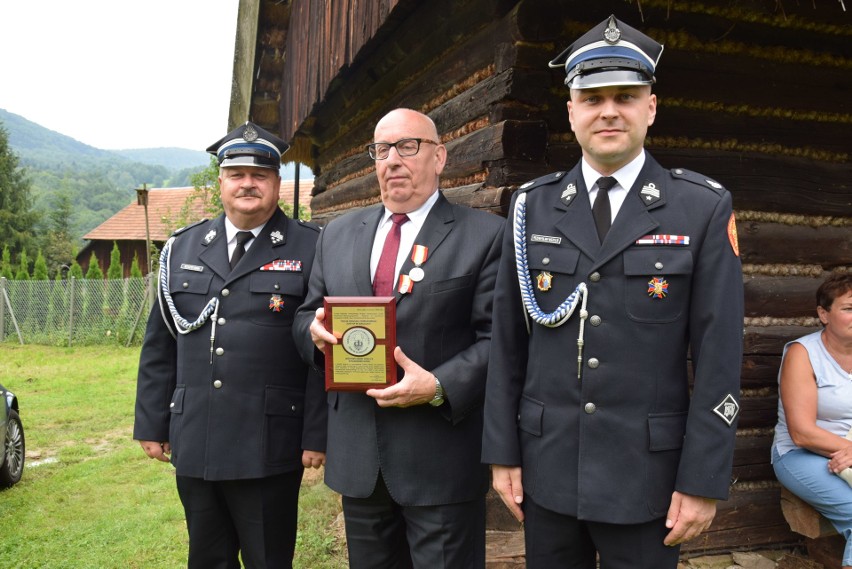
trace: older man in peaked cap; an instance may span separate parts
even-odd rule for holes
[[[189,568],[240,568],[239,555],[247,568],[291,568],[295,543],[298,494],[304,467],[318,467],[324,462],[326,408],[322,381],[304,364],[297,353],[291,333],[294,314],[305,295],[318,235],[317,226],[287,218],[278,206],[281,156],[289,147],[283,140],[248,121],[208,148],[218,158],[223,215],[178,230],[164,246],[160,261],[159,304],[150,314],[139,365],[134,434],[148,456],[175,466],[178,491],[186,513],[189,536]]]
[[[582,160],[570,171],[556,172],[523,185],[512,200],[495,292],[492,342],[486,391],[483,461],[492,465],[493,485],[511,512],[525,523],[527,568],[595,568],[598,556],[601,569],[675,569],[680,545],[710,527],[718,501],[728,497],[737,420],[742,349],[743,289],[731,195],[715,180],[682,168],[664,169],[644,149],[644,140],[658,110],[651,84],[664,46],[612,16],[590,30],[550,63],[566,71],[569,121],[582,150]],[[689,385],[687,353],[694,369],[694,385]]]

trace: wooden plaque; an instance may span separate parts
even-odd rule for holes
[[[362,391],[373,388],[383,388],[397,383],[397,366],[393,354],[396,342],[395,298],[389,297],[324,297],[325,328],[337,338],[338,344],[327,344],[324,349],[325,359],[325,390]]]

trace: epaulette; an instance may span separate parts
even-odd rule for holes
[[[175,230],[170,236],[176,236],[196,226],[208,221],[208,219],[203,219]]]
[[[702,174],[689,170],[681,168],[675,168],[670,171],[673,177],[685,180],[710,189],[719,194],[723,194],[726,190],[720,183]]]
[[[562,179],[566,173],[565,171],[559,171],[545,175],[525,183],[519,187],[519,191],[526,192],[538,187],[556,182]]]
[[[304,220],[298,219],[300,220],[294,220],[301,226],[308,229],[311,229],[317,232],[321,231],[321,227],[315,223]]]

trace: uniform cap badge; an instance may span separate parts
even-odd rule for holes
[[[246,127],[243,132],[243,136],[242,137],[245,141],[250,142],[257,140],[258,136],[258,133],[250,122]]]
[[[610,44],[616,44],[621,38],[621,33],[620,29],[616,25],[616,21],[614,16],[611,16],[607,26],[603,33],[603,37],[606,42]]]

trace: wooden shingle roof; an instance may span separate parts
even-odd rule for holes
[[[189,198],[194,194],[195,189],[191,187],[183,188],[153,188],[149,190],[148,214],[151,240],[164,242],[175,229],[174,223],[180,215]],[[88,233],[82,237],[88,240],[104,240],[108,241],[129,240],[145,241],[146,235],[144,207],[138,205],[135,199],[132,203],[121,210]],[[190,214],[185,221],[189,223],[211,217],[200,199],[190,201]],[[294,192],[294,180],[282,180],[280,191],[280,198],[283,203],[292,204]],[[309,206],[313,185],[313,180],[301,180],[299,186],[300,204]]]
[[[149,190],[148,215],[151,241],[165,241],[176,227],[167,226],[164,221],[177,219],[189,197],[193,195],[194,187],[186,188],[155,188]],[[132,203],[121,210],[88,233],[82,238],[90,240],[137,240],[146,241],[145,215],[145,208],[137,203],[135,199]],[[209,216],[200,200],[192,200],[190,221],[196,221]]]

